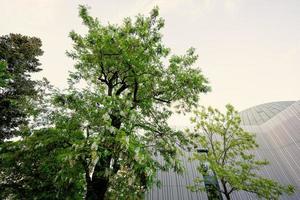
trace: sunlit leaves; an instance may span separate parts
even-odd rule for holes
[[[230,199],[232,192],[242,190],[248,192],[255,193],[259,198],[274,199],[279,199],[280,195],[285,193],[289,194],[293,193],[294,189],[292,185],[284,186],[274,181],[261,176],[256,172],[269,163],[265,160],[257,160],[252,153],[258,146],[255,140],[255,135],[246,131],[244,131],[240,125],[241,121],[238,113],[232,105],[226,105],[226,110],[225,115],[213,107],[203,108],[195,111],[191,121],[194,125],[194,129],[187,131],[191,138],[195,148],[207,149],[209,153],[203,154],[195,153],[193,159],[201,161],[203,163],[207,162],[215,173],[220,181],[221,187],[220,191],[225,195],[227,199]],[[189,186],[192,191],[202,190],[204,189],[203,180],[200,176],[194,180],[194,185]],[[206,173],[200,165],[197,170],[202,174]]]
[[[173,111],[170,107],[175,106],[178,112],[187,112],[198,103],[199,95],[210,90],[207,80],[199,69],[192,67],[198,57],[195,53],[195,49],[191,48],[183,55],[170,55],[170,49],[163,44],[161,30],[164,26],[164,21],[159,15],[159,10],[156,6],[148,16],[138,15],[134,18],[125,18],[122,24],[103,24],[97,19],[89,15],[87,7],[79,5],[79,15],[87,29],[87,33],[83,36],[72,30],[69,35],[73,42],[73,49],[66,54],[75,60],[75,69],[68,78],[69,88],[63,91],[51,89],[52,95],[40,101],[41,105],[35,110],[33,127],[29,127],[25,139],[15,144],[19,149],[12,155],[5,151],[1,156],[8,155],[7,166],[13,162],[8,156],[15,156],[19,153],[29,155],[21,159],[14,157],[23,167],[19,175],[24,178],[23,186],[29,187],[28,192],[35,188],[29,180],[37,173],[45,179],[37,180],[37,184],[50,187],[46,194],[54,193],[59,200],[61,197],[75,199],[81,198],[92,199],[138,199],[143,197],[143,193],[156,182],[156,171],[173,169],[179,173],[184,169],[178,157],[182,154],[180,148],[189,142],[185,134],[181,131],[171,128],[167,122]],[[40,198],[44,187],[34,194],[34,198]],[[31,164],[35,164],[34,173],[28,171]],[[162,162],[158,162],[158,157],[162,158]],[[49,200],[49,195],[43,198]]]
[[[189,49],[185,55],[180,56],[174,55],[170,57],[170,49],[163,44],[161,30],[164,25],[164,20],[159,17],[159,9],[154,7],[149,16],[137,15],[135,19],[125,18],[122,24],[118,25],[114,24],[102,25],[99,20],[90,16],[86,7],[80,5],[79,14],[88,29],[87,35],[82,36],[73,31],[69,34],[73,42],[73,51],[69,51],[68,55],[76,61],[76,71],[72,72],[69,79],[70,86],[67,92],[57,94],[53,100],[57,108],[53,118],[56,127],[73,131],[77,129],[81,130],[86,138],[81,141],[90,150],[85,152],[85,162],[90,168],[95,170],[93,179],[101,178],[109,181],[109,196],[116,195],[125,199],[129,189],[137,196],[144,192],[154,182],[155,170],[160,169],[166,170],[170,168],[181,171],[182,167],[177,157],[180,153],[178,147],[188,142],[182,132],[169,127],[167,120],[172,114],[171,104],[177,104],[177,111],[187,111],[197,103],[200,93],[209,91],[208,82],[199,69],[191,67],[198,57],[193,48]],[[80,89],[75,86],[80,82],[84,82],[89,86]],[[164,162],[160,163],[155,160],[158,155],[164,158]],[[122,187],[129,184],[134,183],[133,187]],[[164,60],[170,60],[165,65]],[[97,145],[97,149],[90,147]],[[113,190],[120,193],[113,194]],[[128,179],[130,174],[132,180]]]

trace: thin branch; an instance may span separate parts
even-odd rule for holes
[[[102,55],[107,56],[118,56],[122,54],[120,53],[101,53]]]
[[[115,71],[112,76],[108,81],[109,84],[113,86],[113,81],[118,78],[118,71]]]
[[[230,194],[237,189],[233,187],[232,187],[230,191],[227,193]]]
[[[160,98],[154,97],[153,98],[153,99],[161,102],[170,104],[171,102],[171,100],[165,100]]]
[[[213,139],[213,133],[208,130],[203,126],[202,127],[202,128],[208,137],[210,145],[212,149],[212,152],[215,158],[216,160],[217,158],[216,152]]]

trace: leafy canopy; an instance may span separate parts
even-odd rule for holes
[[[38,57],[44,53],[41,49],[41,42],[39,38],[25,36],[18,34],[10,34],[0,37],[0,114],[1,112],[0,121],[0,141],[15,136],[21,125],[26,125],[27,121],[27,117],[26,108],[28,103],[27,99],[32,97],[38,93],[35,87],[38,82],[31,80],[31,73],[40,71]]]
[[[280,195],[286,193],[290,194],[293,193],[294,189],[291,185],[283,186],[275,181],[266,178],[258,174],[257,171],[263,166],[269,163],[265,160],[257,160],[252,152],[258,147],[258,145],[255,140],[255,135],[244,130],[240,125],[241,121],[238,112],[230,105],[226,105],[226,113],[224,114],[218,110],[211,107],[200,110],[194,112],[195,116],[190,121],[195,124],[194,130],[188,131],[196,146],[200,148],[208,149],[208,153],[203,155],[196,152],[193,159],[209,163],[211,168],[216,174],[221,184],[221,188],[215,188],[225,195],[227,199],[230,199],[231,195],[234,191],[238,191],[242,190],[248,192],[256,194],[259,198],[274,199],[279,199]],[[203,179],[199,177],[194,180],[195,184],[190,187],[193,191],[204,189],[200,183],[203,183]],[[201,174],[205,174],[205,168],[199,166],[198,170]]]
[[[24,194],[31,194],[33,198],[39,199],[48,198],[82,199],[83,195],[87,199],[138,199],[143,197],[143,193],[156,182],[155,177],[157,169],[166,170],[171,169],[181,171],[182,167],[178,157],[180,153],[179,146],[188,142],[183,132],[171,128],[167,122],[174,110],[187,112],[198,103],[199,95],[210,90],[207,80],[199,69],[191,67],[197,59],[194,48],[190,48],[185,55],[170,55],[170,49],[163,44],[161,30],[165,23],[159,16],[158,8],[154,8],[148,16],[138,15],[135,19],[125,18],[121,25],[113,24],[104,25],[97,19],[90,16],[86,7],[80,5],[79,13],[84,25],[88,28],[88,32],[83,36],[73,31],[69,34],[73,42],[73,50],[67,54],[76,61],[75,70],[69,75],[69,88],[64,91],[55,91],[50,101],[44,105],[45,113],[41,113],[43,120],[43,128],[36,127],[23,140],[16,143],[6,143],[0,153],[5,165],[4,174],[11,176],[6,182],[19,187],[10,187],[1,194],[17,199]],[[49,193],[39,193],[46,188]],[[164,161],[159,163],[158,156]],[[10,169],[10,165],[19,167]],[[50,197],[52,192],[58,195]]]
[[[179,145],[185,144],[187,140],[183,132],[175,130],[168,125],[167,121],[173,112],[172,105],[176,106],[176,110],[186,112],[198,103],[200,93],[209,92],[208,82],[199,69],[191,67],[197,59],[194,48],[189,49],[185,55],[170,55],[170,49],[164,46],[160,32],[164,25],[164,21],[159,16],[158,8],[154,8],[148,16],[138,15],[135,19],[125,18],[121,25],[103,25],[97,19],[90,16],[86,7],[80,6],[79,13],[84,25],[88,28],[88,32],[83,36],[73,31],[69,34],[73,42],[73,50],[67,54],[76,61],[75,70],[69,76],[69,88],[63,92],[57,91],[53,98],[53,111],[48,116],[49,126],[54,127],[57,131],[71,135],[76,134],[73,140],[68,141],[68,147],[73,151],[67,151],[66,160],[85,175],[81,178],[72,180],[72,182],[84,180],[85,199],[133,199],[142,198],[143,193],[155,182],[156,170],[160,169],[165,170],[169,169],[182,170],[181,163],[177,157],[180,153]],[[70,181],[70,174],[65,174],[65,179]],[[158,156],[162,158],[163,162],[158,162]],[[82,137],[77,137],[78,133]]]
[[[5,142],[1,145],[0,152],[1,167],[0,172],[0,199],[78,199],[82,199],[84,192],[84,188],[83,187],[84,181],[81,169],[79,165],[73,162],[68,159],[74,149],[70,146],[71,142],[75,141],[80,135],[73,132],[72,133],[63,132],[60,130],[48,128],[50,129],[45,129],[35,130],[31,136],[25,136],[22,140]]]

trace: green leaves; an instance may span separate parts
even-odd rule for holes
[[[13,199],[18,199],[22,198],[29,199],[82,199],[83,191],[83,177],[80,176],[81,170],[80,166],[76,160],[72,148],[72,144],[75,138],[70,138],[65,134],[55,129],[40,129],[42,130],[35,131],[29,136],[17,142],[6,142],[1,145],[0,153],[1,165],[0,183],[1,183],[0,197],[4,199],[8,196]]]
[[[31,73],[40,71],[38,56],[40,56],[44,53],[41,49],[41,43],[40,39],[33,37],[23,36],[19,34],[10,34],[0,37],[0,114],[1,112],[0,119],[1,122],[0,127],[0,140],[8,139],[18,135],[18,130],[27,124],[28,121],[26,117],[28,117],[27,109],[29,109],[28,102],[28,98],[36,97],[38,92],[36,87],[38,82],[31,80]]]
[[[170,49],[163,44],[161,30],[164,26],[164,21],[159,15],[159,10],[156,6],[148,16],[138,15],[133,19],[125,18],[122,24],[112,24],[104,25],[97,19],[89,15],[87,7],[79,5],[79,15],[88,30],[85,35],[81,35],[72,30],[69,35],[73,42],[73,49],[66,54],[76,61],[75,68],[68,78],[69,88],[63,91],[50,89],[51,95],[46,94],[44,86],[48,86],[47,82],[40,82],[41,90],[45,97],[37,94],[39,104],[32,108],[36,101],[30,100],[30,108],[25,108],[33,117],[33,123],[21,131],[24,139],[15,143],[7,143],[7,148],[2,149],[1,155],[5,161],[5,174],[11,177],[9,182],[19,185],[5,190],[3,197],[13,195],[12,198],[18,199],[22,193],[33,194],[33,198],[42,199],[61,198],[78,199],[84,197],[88,199],[142,199],[144,192],[157,182],[155,177],[157,169],[164,170],[173,169],[180,173],[183,168],[178,158],[181,154],[180,147],[186,145],[188,140],[183,132],[171,128],[167,122],[169,118],[173,113],[171,106],[175,105],[178,112],[185,112],[190,110],[198,103],[199,95],[210,90],[207,80],[199,69],[192,67],[198,57],[193,48],[187,50],[186,55],[170,55]],[[9,51],[14,48],[0,49],[5,58],[9,58],[15,62],[7,64],[7,68],[14,72],[12,77],[18,77],[16,82],[23,80],[15,86],[26,90],[26,95],[38,93],[32,89],[35,83],[28,80],[21,74],[38,71],[39,62],[35,57],[43,54],[39,47],[42,43],[38,39],[13,36],[11,41],[9,37],[2,38],[4,44],[12,42],[15,46],[14,40],[26,40],[30,42],[20,46],[21,51],[16,53]],[[16,65],[18,59],[23,57],[18,54],[25,55],[30,61],[21,60],[21,65]],[[5,86],[7,77],[4,73],[0,87]],[[1,62],[0,71],[4,71],[5,67]],[[164,162],[158,162],[158,156],[162,157]],[[13,152],[8,151],[10,146],[15,148]],[[15,166],[13,170],[8,169],[10,165]]]
[[[84,24],[90,28],[91,29],[98,25],[99,25],[98,21],[97,19],[93,19],[92,17],[88,15],[88,8],[82,5],[80,5],[79,8],[79,15],[82,19]]]
[[[229,199],[232,192],[242,190],[257,194],[258,198],[277,199],[285,193],[290,194],[295,190],[292,185],[283,186],[275,181],[265,178],[257,174],[257,171],[263,166],[269,163],[265,160],[257,160],[251,151],[258,147],[254,134],[244,131],[240,126],[241,121],[238,113],[232,105],[226,105],[226,113],[224,114],[218,110],[211,107],[206,108],[202,107],[202,109],[194,111],[195,116],[190,121],[195,124],[194,129],[187,131],[191,138],[193,145],[197,148],[204,148],[209,150],[207,155],[196,153],[193,157],[194,160],[198,160],[203,163],[208,162],[211,168],[216,174],[221,183],[221,187],[220,191]],[[189,187],[192,191],[203,190],[204,186],[200,184],[204,181],[200,177],[194,180],[195,184]],[[201,167],[198,168],[200,174],[205,174],[205,170]]]
[[[128,193],[132,193],[138,196],[135,192],[142,192],[153,183],[156,170],[173,168],[178,171],[182,170],[180,163],[176,157],[179,153],[178,146],[185,144],[187,140],[181,131],[173,130],[167,123],[167,119],[172,115],[171,104],[177,104],[177,111],[187,111],[197,103],[200,93],[209,91],[208,82],[200,70],[191,67],[198,57],[193,48],[189,49],[185,55],[169,57],[170,50],[162,42],[162,35],[160,31],[164,25],[164,20],[159,17],[159,9],[154,7],[149,16],[137,15],[135,19],[125,18],[122,25],[103,25],[96,19],[90,16],[86,7],[80,6],[78,11],[89,32],[83,36],[71,31],[70,36],[73,41],[73,51],[67,52],[69,56],[76,60],[76,71],[71,73],[69,78],[70,88],[65,94],[58,94],[55,100],[57,106],[62,107],[57,114],[56,124],[67,129],[71,126],[70,122],[74,120],[79,124],[75,127],[85,132],[86,138],[83,142],[89,147],[94,139],[98,139],[97,155],[101,155],[103,151],[109,151],[110,155],[99,159],[97,163],[93,165],[95,170],[92,180],[96,179],[107,180],[109,184],[109,195],[121,198],[125,198]],[[81,89],[76,88],[74,84],[81,81],[87,83],[88,87]],[[161,155],[165,160],[164,164],[156,162],[155,155]],[[98,160],[90,158],[90,154],[86,151],[85,160]],[[92,155],[97,158],[96,151],[92,149]],[[124,188],[123,185],[129,185],[134,182],[133,186]],[[169,63],[165,65],[163,60],[169,59]],[[133,180],[128,178],[129,173]],[[99,174],[106,174],[106,177]],[[63,121],[64,125],[60,125]]]
[[[9,82],[10,78],[11,78],[11,76],[7,70],[7,63],[5,61],[1,60],[0,63],[0,88],[5,88]]]

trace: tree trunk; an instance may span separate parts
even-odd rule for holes
[[[103,200],[105,196],[105,194],[108,188],[108,184],[109,180],[102,177],[94,177],[91,181],[91,179],[89,176],[89,174],[86,174],[87,189],[86,193],[85,200]]]
[[[230,200],[231,199],[230,194],[226,193],[225,192],[225,196],[227,200]]]
[[[89,175],[89,173],[88,166],[86,166],[85,174],[86,178],[87,189],[86,193],[85,200],[103,200],[105,197],[105,195],[109,186],[109,179],[105,177],[101,176],[97,176],[97,172],[102,171],[106,168],[109,167],[111,159],[114,157],[110,156],[104,161],[100,162],[99,160],[100,164],[98,163],[95,167],[92,180]],[[112,122],[112,126],[118,129],[120,128],[121,124],[121,122],[120,118],[116,117],[115,115],[111,115]],[[115,160],[113,167],[113,172],[115,173],[118,171],[119,167],[118,163],[116,162],[117,158],[114,158]]]
[[[230,197],[230,193],[229,193],[227,188],[225,184],[222,182],[224,190],[224,194],[227,200],[228,200],[232,199]]]
[[[103,200],[105,197],[105,195],[109,186],[109,179],[105,177],[97,177],[97,172],[101,171],[103,166],[105,167],[109,167],[111,159],[114,157],[110,156],[104,162],[104,163],[95,166],[93,177],[92,180],[90,177],[88,168],[86,168],[86,172],[85,172],[87,188],[85,199],[86,200]],[[122,123],[120,118],[114,114],[110,114],[111,121],[112,119],[111,125],[117,129],[120,129]],[[116,158],[113,166],[114,170],[113,170],[116,174],[117,170],[118,172],[119,166]],[[113,87],[110,84],[108,87],[108,96],[112,96]]]
[[[221,182],[224,190],[224,194],[227,200],[230,200],[231,199],[230,195],[230,191],[229,193],[227,186],[226,188],[226,183],[222,178]]]

